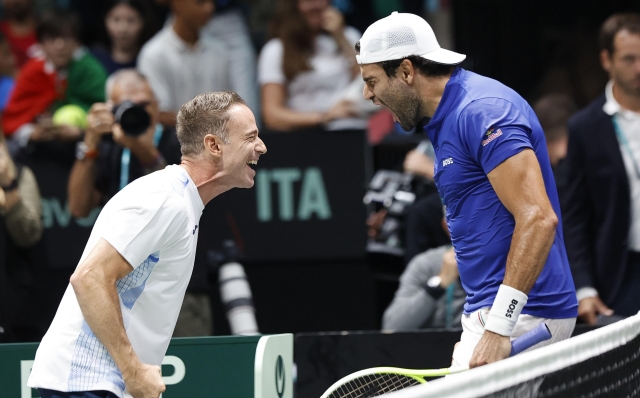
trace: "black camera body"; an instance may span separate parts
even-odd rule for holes
[[[377,208],[386,208],[387,214],[383,221],[378,234],[374,239],[370,238],[367,244],[367,253],[382,253],[400,257],[404,256],[405,236],[405,220],[409,209],[417,199],[437,191],[433,182],[413,174],[387,170],[378,170],[369,184],[368,190],[363,200],[366,205],[375,204]],[[435,162],[435,155],[433,147],[429,140],[422,140],[415,149]]]
[[[128,100],[114,106],[112,111],[114,115],[116,124],[119,123],[124,133],[129,136],[138,136],[143,134],[150,127],[151,121],[151,117],[145,109],[146,103],[142,104],[138,104]]]
[[[404,255],[404,233],[405,217],[409,208],[414,202],[416,198],[413,187],[414,176],[410,174],[387,170],[378,170],[369,184],[369,188],[363,199],[364,205],[375,204],[387,210],[387,214],[383,221],[378,234],[375,239],[370,238],[367,244],[367,253],[384,253],[400,257]]]

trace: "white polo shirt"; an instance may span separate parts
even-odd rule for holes
[[[148,79],[158,101],[160,110],[177,112],[182,105],[197,95],[206,92],[227,90],[231,89],[230,69],[225,45],[208,35],[202,35],[195,45],[191,46],[182,40],[175,32],[174,28],[170,25],[165,27],[142,47],[138,60],[138,68]]]
[[[134,350],[143,364],[160,365],[168,347],[194,264],[198,234],[198,224],[204,205],[192,180],[182,167],[173,164],[164,169],[138,179],[126,186],[107,203],[97,219],[80,261],[81,264],[101,238],[106,240],[135,268],[116,284],[125,330]],[[92,331],[84,319],[73,288],[69,285],[48,331],[39,346],[28,384],[31,388],[43,388],[65,392],[99,390],[111,391],[119,397],[129,397],[120,371],[109,353]]]

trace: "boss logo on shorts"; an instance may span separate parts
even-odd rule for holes
[[[513,299],[510,304],[508,309],[505,315],[508,318],[512,318],[512,315],[515,309],[518,302],[517,300]]]
[[[454,163],[454,161],[452,157],[451,157],[444,159],[442,162],[443,167],[445,167],[449,165]]]

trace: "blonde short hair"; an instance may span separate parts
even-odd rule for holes
[[[181,146],[181,151],[183,156],[192,156],[200,154],[204,149],[203,138],[208,134],[212,134],[220,138],[224,142],[228,144],[229,140],[227,126],[229,119],[229,115],[228,110],[235,105],[246,105],[245,101],[236,93],[231,91],[223,91],[221,92],[211,92],[198,95],[183,105],[178,113],[176,126],[177,136]]]

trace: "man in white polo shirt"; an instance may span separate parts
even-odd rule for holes
[[[181,105],[200,93],[233,89],[231,82],[229,64],[225,45],[207,35],[200,35],[200,31],[208,22],[214,12],[214,0],[171,0],[170,4],[174,17],[173,23],[167,25],[142,47],[138,60],[138,68],[147,78],[158,100],[161,113],[160,120],[164,126],[175,126],[176,113]]]
[[[183,157],[180,165],[174,165],[140,178],[125,187],[106,204],[97,220],[85,249],[50,328],[40,344],[28,383],[30,387],[39,388],[42,398],[69,398],[158,397],[165,389],[161,376],[160,365],[168,347],[194,263],[200,217],[206,203],[218,195],[234,187],[250,188],[254,183],[255,172],[251,167],[267,149],[259,137],[254,116],[241,98],[231,91],[201,94],[182,106],[177,117],[177,133]]]

